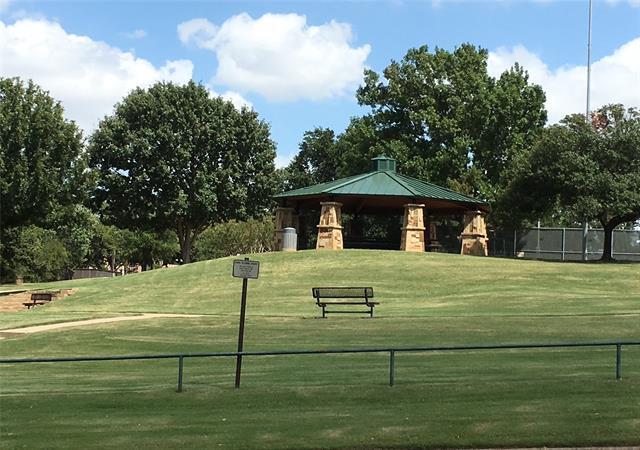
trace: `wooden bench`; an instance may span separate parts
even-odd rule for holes
[[[33,307],[45,304],[52,301],[53,294],[50,292],[36,292],[31,294],[31,301],[23,304],[25,306],[29,309]]]
[[[316,300],[317,306],[322,308],[322,317],[326,319],[326,314],[331,313],[355,313],[353,314],[368,313],[372,318],[375,306],[380,303],[370,301],[374,296],[373,287],[316,287],[312,289],[312,295]],[[327,310],[327,306],[363,306],[367,310],[341,310],[337,309]],[[324,299],[345,299],[348,301],[327,301]],[[360,299],[360,301],[355,300]]]

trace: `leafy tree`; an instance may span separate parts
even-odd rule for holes
[[[41,225],[47,221],[52,212],[63,206],[83,202],[83,171],[86,166],[82,156],[82,136],[75,123],[64,119],[62,106],[31,81],[25,83],[17,78],[0,78],[0,208],[3,227],[25,226],[32,224]]]
[[[607,105],[592,115],[592,123],[586,123],[581,115],[567,116],[560,124],[549,127],[540,140],[523,159],[502,201],[501,210],[510,211],[514,222],[552,214],[560,214],[575,221],[596,220],[603,226],[605,235],[603,260],[611,260],[612,231],[619,225],[640,219],[640,112],[634,108],[625,109],[622,105]]]
[[[380,75],[372,70],[365,71],[365,81],[358,91],[357,97],[360,104],[372,108],[368,115],[353,119],[343,134],[337,137],[334,150],[314,153],[319,156],[338,159],[336,177],[353,175],[370,169],[370,158],[383,153],[394,157],[403,173],[488,199],[493,200],[505,187],[512,161],[535,141],[546,121],[545,97],[541,87],[529,83],[528,76],[522,67],[516,65],[496,79],[487,74],[487,51],[467,43],[451,52],[437,48],[432,53],[426,46],[410,49],[400,62],[392,61]],[[330,161],[315,161],[316,168]]]
[[[65,120],[62,106],[32,81],[25,82],[17,78],[0,78],[0,243],[0,273],[4,279],[15,272],[17,265],[27,266],[33,268],[40,264],[49,265],[44,261],[31,261],[28,265],[24,259],[27,255],[48,257],[45,253],[34,251],[25,252],[16,246],[23,238],[34,243],[36,232],[32,229],[28,230],[22,229],[31,225],[47,227],[58,210],[82,202],[84,198],[84,170],[86,166],[82,152],[82,136],[75,123]],[[53,271],[37,269],[32,270],[34,279],[45,279],[45,273],[51,274],[57,270],[57,264]],[[52,245],[56,253],[58,248],[51,236],[40,233],[38,239]],[[21,262],[13,261],[15,257],[23,258]]]
[[[335,133],[331,130],[327,128],[317,128],[312,131],[305,132],[299,147],[300,151],[293,159],[287,168],[287,184],[284,189],[291,190],[332,180],[336,176],[338,161],[335,142]]]
[[[376,72],[369,70],[365,73],[365,84],[358,91],[359,103],[372,107],[372,117],[379,135],[390,147],[407,174],[445,185],[452,180],[464,181],[466,177],[472,183],[464,190],[492,200],[497,190],[504,170],[516,154],[531,144],[546,122],[545,95],[539,86],[529,85],[527,73],[517,65],[496,80],[487,74],[487,51],[468,44],[464,44],[452,52],[437,48],[432,54],[426,46],[409,50],[401,62],[392,62],[383,72],[384,82]],[[472,168],[477,172],[468,178],[468,173]]]
[[[8,270],[3,274],[5,278],[9,277],[13,278],[21,276],[26,280],[32,282],[47,281],[60,279],[70,268],[69,255],[63,244],[53,231],[31,225],[26,227],[17,227],[6,230],[7,240],[11,243],[7,246],[9,251]]]
[[[72,268],[84,267],[94,265],[99,265],[91,258],[93,242],[97,239],[99,223],[98,218],[87,208],[81,205],[78,204],[61,207],[54,211],[51,216],[48,224],[49,228],[53,230],[64,245],[69,255],[69,262]]]
[[[211,97],[205,87],[191,82],[183,86],[167,83],[158,83],[148,89],[136,89],[116,106],[114,114],[104,119],[90,141],[90,164],[98,178],[94,200],[96,206],[107,222],[123,227],[159,231],[171,229],[178,235],[183,262],[190,263],[193,242],[202,231],[211,224],[261,215],[268,209],[277,182],[274,172],[275,145],[270,138],[268,125],[259,119],[257,113],[246,108],[238,112],[230,102]]]

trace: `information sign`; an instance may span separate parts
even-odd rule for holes
[[[254,279],[258,279],[259,271],[259,261],[243,260],[234,260],[233,267],[233,277],[248,279],[249,278]]]

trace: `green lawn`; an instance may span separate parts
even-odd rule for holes
[[[380,354],[249,357],[244,359],[242,389],[233,389],[234,359],[186,359],[184,393],[174,393],[178,366],[176,360],[18,365],[0,366],[0,448],[118,448],[382,448],[629,445],[640,443],[640,348],[623,348],[622,380],[615,382],[615,349],[512,350],[396,355],[396,386],[388,387],[388,355]],[[566,264],[382,251],[307,252],[253,255],[261,262],[260,279],[249,281],[245,350],[312,349],[491,343],[557,342],[640,338],[640,265]],[[58,330],[0,340],[0,357],[66,356],[219,351],[235,351],[241,281],[230,276],[232,257],[120,278],[71,281],[47,285],[78,288],[76,295],[34,310],[0,315],[0,329],[43,323],[148,312],[203,314],[196,318],[161,318]],[[310,288],[319,285],[373,285],[379,305],[374,319],[338,314],[322,321],[310,295]]]

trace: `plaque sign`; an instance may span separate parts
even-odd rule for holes
[[[258,279],[259,271],[259,261],[243,260],[234,260],[233,265],[233,277],[241,278],[246,279]]]

